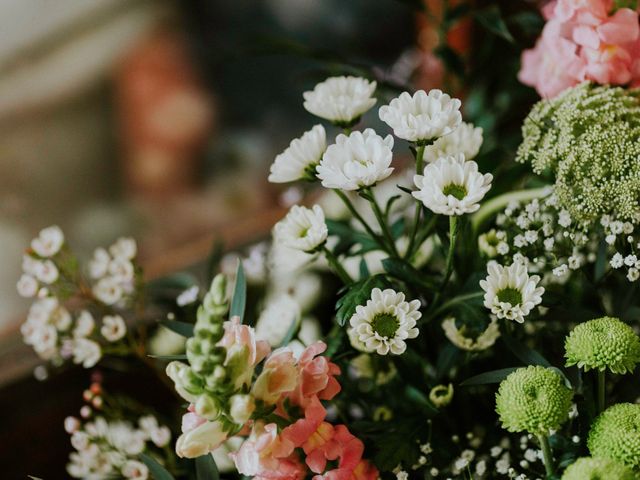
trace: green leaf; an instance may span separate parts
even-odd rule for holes
[[[195,459],[196,470],[196,474],[197,480],[219,480],[220,477],[218,469],[212,455],[206,454]]]
[[[186,360],[187,358],[186,354],[168,355],[157,355],[149,354],[148,357],[160,360],[165,360],[169,361],[178,360]]]
[[[499,383],[507,377],[511,373],[521,367],[509,367],[511,368],[506,368],[487,372],[471,377],[461,383],[460,382],[460,386],[467,386],[488,384]]]
[[[498,5],[492,5],[476,12],[475,16],[479,23],[483,25],[488,30],[498,36],[503,38],[513,44],[515,41],[512,35],[509,31],[500,11]]]
[[[403,234],[405,227],[405,222],[404,218],[400,218],[395,222],[391,226],[390,228],[391,234],[394,240],[397,240]]]
[[[239,260],[236,275],[236,280],[231,304],[230,311],[230,317],[239,316],[241,323],[243,322],[246,306],[246,301],[247,287],[242,261]]]
[[[301,324],[298,318],[294,317],[294,318],[283,339],[280,343],[279,347],[283,347],[288,345],[297,333]]]
[[[140,460],[148,467],[151,474],[154,480],[175,480],[173,476],[161,465],[152,457],[146,454],[142,453],[139,456]]]
[[[605,241],[601,241],[598,247],[597,255],[595,264],[594,269],[594,278],[596,282],[600,280],[604,275],[606,270],[607,264],[607,245]]]
[[[368,278],[370,275],[369,269],[364,257],[362,257],[359,266],[359,278],[362,280]]]
[[[386,285],[383,275],[376,275],[354,283],[346,288],[346,293],[340,298],[336,304],[336,318],[339,325],[343,326],[355,312],[356,306],[365,304],[370,297],[371,291],[375,288],[384,288]]]
[[[449,343],[439,352],[436,367],[436,377],[440,380],[446,376],[450,371],[456,363],[456,362],[460,357],[461,351],[451,343]]]
[[[329,236],[338,236],[342,244],[342,250],[346,250],[354,244],[359,244],[362,248],[359,252],[364,252],[378,249],[379,247],[376,241],[367,234],[353,229],[351,226],[345,223],[329,219],[325,220],[328,230]]]
[[[403,281],[408,284],[418,286],[424,289],[429,290],[434,289],[436,286],[434,282],[429,280],[425,275],[417,270],[407,262],[396,258],[388,258],[382,261],[382,264],[386,272],[398,279]]]
[[[502,339],[509,350],[521,361],[526,365],[538,365],[546,367],[551,367],[550,362],[543,357],[540,353],[524,344],[508,333],[502,333]]]
[[[190,323],[174,320],[164,319],[160,321],[160,324],[172,331],[186,338],[191,338],[194,334],[194,325]]]

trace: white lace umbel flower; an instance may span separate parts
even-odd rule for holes
[[[137,252],[137,244],[135,239],[127,237],[122,237],[117,240],[114,244],[110,246],[109,251],[114,258],[118,258],[128,260],[132,260],[136,256]]]
[[[102,326],[100,331],[102,335],[107,341],[111,342],[115,342],[123,338],[126,333],[126,325],[123,318],[119,315],[108,315],[103,317],[102,322]]]
[[[347,136],[343,134],[338,135],[334,144],[328,147],[317,169],[318,175],[325,188],[348,190],[357,190],[363,187],[370,186],[388,177],[394,169],[390,167],[392,159],[393,138],[390,134],[384,139],[375,133],[374,129],[367,129],[362,132],[356,131]]]
[[[111,305],[115,304],[122,299],[124,293],[123,289],[118,280],[112,277],[105,277],[98,282],[93,288],[93,293],[97,299],[106,304]]]
[[[437,139],[433,144],[425,147],[424,158],[427,162],[432,162],[443,156],[453,155],[460,153],[464,154],[466,160],[472,160],[478,153],[483,142],[483,129],[480,127],[474,127],[474,124],[462,122],[459,127],[449,134]]]
[[[286,217],[275,225],[275,236],[287,246],[294,249],[306,252],[311,252],[321,246],[326,241],[328,234],[324,213],[320,206],[314,205],[311,209],[301,206],[295,205],[290,210]]]
[[[363,78],[348,76],[341,76],[330,78],[316,85],[312,91],[303,92],[304,108],[311,113],[319,117],[330,121],[340,126],[346,127],[351,125],[359,119],[359,117],[375,105],[376,99],[372,97],[376,87],[376,82],[371,82]]]
[[[46,228],[40,231],[38,237],[32,240],[31,247],[35,253],[41,257],[51,257],[58,253],[64,243],[64,235],[60,227],[54,225]]]
[[[419,190],[413,192],[413,196],[419,200],[434,213],[452,216],[475,212],[479,209],[479,203],[491,187],[492,175],[479,173],[477,164],[473,161],[465,161],[463,153],[458,155],[442,157],[425,167],[423,175],[415,175],[414,181]]]
[[[356,307],[356,311],[349,321],[350,325],[349,333],[350,337],[354,337],[363,347],[367,352],[376,352],[381,355],[386,355],[390,353],[397,355],[404,353],[406,346],[405,340],[418,337],[419,331],[416,327],[417,320],[421,317],[419,300],[407,302],[403,293],[388,289],[383,291],[378,288],[374,288],[371,293],[371,297],[364,306],[360,305]]]
[[[291,182],[303,179],[315,179],[316,175],[316,168],[320,161],[327,147],[326,142],[326,133],[323,125],[316,125],[310,130],[306,132],[299,138],[293,139],[287,149],[276,157],[274,162],[271,166],[268,181],[274,183],[284,183]]]
[[[433,89],[428,94],[423,90],[419,90],[412,96],[408,92],[404,92],[398,97],[394,99],[387,105],[380,108],[378,117],[392,128],[397,137],[413,142],[422,143],[447,135],[457,129],[461,123],[462,119],[460,111],[461,102],[437,89]]]
[[[509,266],[505,267],[495,262],[489,262],[488,267],[488,275],[485,279],[480,281],[480,287],[485,291],[484,300],[484,305],[499,318],[514,320],[519,323],[523,323],[525,318],[536,305],[540,304],[545,288],[537,286],[541,278],[536,275],[529,277],[526,266],[519,262],[515,262]]]
[[[102,355],[100,346],[97,342],[84,338],[80,338],[72,341],[72,345],[73,363],[80,364],[85,368],[92,368],[100,359]]]

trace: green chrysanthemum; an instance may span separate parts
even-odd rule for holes
[[[636,365],[640,360],[640,339],[634,332],[630,326],[616,318],[608,317],[602,317],[581,324],[574,328],[565,341],[565,354],[567,366],[576,365],[586,371],[593,369],[601,371],[608,369],[613,373],[622,374],[633,371]]]
[[[562,480],[632,480],[636,479],[635,473],[626,466],[607,458],[598,458],[587,457],[579,459],[567,468],[562,476]]]
[[[539,366],[531,366],[513,371],[500,385],[496,398],[496,410],[505,429],[512,432],[519,432],[524,431],[538,435],[547,435],[549,431],[557,429],[567,420],[569,411],[571,407],[572,391],[566,387],[560,375],[554,370]]]
[[[640,468],[640,404],[622,403],[610,407],[597,417],[591,427],[588,438],[588,447],[592,456],[608,458],[622,463],[631,468]]]
[[[583,83],[575,87],[568,89],[553,99],[545,99],[535,105],[523,125],[523,142],[519,148],[516,160],[523,163],[530,162],[535,173],[551,172],[555,180],[555,190],[560,204],[579,222],[589,222],[604,214],[615,213],[620,219],[634,221],[640,212],[640,90]]]

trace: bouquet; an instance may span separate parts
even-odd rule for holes
[[[36,299],[21,332],[40,357],[58,367],[69,361],[89,368],[121,358],[137,358],[167,382],[182,416],[181,426],[148,412],[155,407],[111,394],[107,380],[98,373],[84,396],[85,406],[64,422],[73,446],[67,472],[74,478],[215,479],[227,471],[258,480],[438,478],[594,479],[627,480],[640,476],[640,391],[634,371],[640,359],[637,288],[640,264],[640,91],[629,86],[637,72],[613,77],[594,76],[592,48],[607,48],[616,32],[624,49],[639,41],[637,12],[606,1],[574,2],[560,0],[545,7],[549,21],[537,50],[556,45],[547,31],[562,21],[573,28],[574,54],[589,65],[566,86],[566,70],[550,82],[570,88],[541,92],[549,97],[536,104],[522,125],[522,140],[514,160],[531,168],[521,179],[505,181],[479,166],[484,130],[463,120],[461,101],[439,90],[404,92],[387,99],[374,80],[351,76],[330,77],[303,94],[305,110],[322,120],[290,143],[271,165],[269,182],[298,184],[307,194],[273,227],[272,239],[224,257],[204,283],[184,275],[164,282],[145,282],[133,239],[121,239],[107,249],[97,249],[86,268],[81,267],[58,227],[45,228],[26,251],[18,291]],[[380,102],[375,129],[364,121]],[[525,52],[524,72],[533,54]]]

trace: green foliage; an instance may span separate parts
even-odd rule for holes
[[[336,304],[336,320],[341,327],[348,321],[355,312],[357,305],[364,305],[369,298],[373,289],[377,287],[383,289],[387,285],[383,275],[376,275],[354,283],[346,287],[341,297]]]

